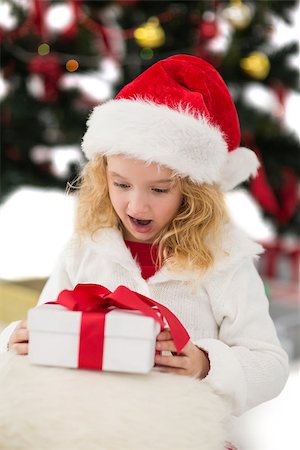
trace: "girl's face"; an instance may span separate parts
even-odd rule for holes
[[[109,194],[113,207],[124,227],[125,233],[124,238],[132,241],[148,243],[152,243],[164,227],[175,217],[183,198],[178,185],[172,177],[172,170],[162,167],[154,163],[147,165],[143,161],[126,158],[121,155],[107,156],[107,175]]]

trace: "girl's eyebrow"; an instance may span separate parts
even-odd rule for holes
[[[150,184],[165,183],[169,183],[175,180],[171,179],[161,179],[159,180],[155,180],[151,182],[150,183]],[[113,171],[109,171],[109,173],[111,176],[115,176],[124,179],[122,180],[127,180],[126,178],[119,174]]]

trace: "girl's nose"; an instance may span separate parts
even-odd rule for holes
[[[145,213],[149,212],[149,205],[147,200],[147,196],[141,193],[132,193],[129,200],[128,205],[129,215],[130,215],[136,218],[142,218]]]

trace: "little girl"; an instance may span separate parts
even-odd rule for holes
[[[224,193],[256,173],[258,166],[257,158],[251,150],[239,147],[240,135],[239,123],[234,105],[224,81],[213,67],[198,57],[177,55],[158,62],[122,89],[115,99],[95,108],[88,121],[88,128],[82,142],[82,149],[89,161],[82,171],[78,197],[76,232],[65,248],[40,297],[39,304],[55,300],[62,289],[73,289],[77,283],[98,283],[114,291],[120,284],[162,303],[175,313],[189,332],[191,339],[181,353],[177,355],[171,333],[167,329],[158,335],[156,364],[161,370],[207,380],[216,391],[230,400],[233,414],[238,414],[279,394],[288,378],[288,359],[279,342],[269,312],[263,284],[252,261],[263,250],[233,225],[226,211]],[[22,321],[16,326],[15,322],[5,329],[1,338],[1,347],[25,355],[28,351],[28,334],[26,322]]]

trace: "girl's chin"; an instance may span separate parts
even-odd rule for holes
[[[153,229],[145,231],[145,230],[140,231],[135,229],[134,227],[124,227],[124,238],[131,241],[145,243],[152,243],[157,235],[153,231]]]
[[[146,243],[151,243],[154,241],[154,237],[144,234],[134,233],[131,231],[126,230],[124,234],[124,238],[127,240],[135,242]]]
[[[132,236],[130,237],[128,237],[127,240],[133,242],[147,244],[152,244],[154,240],[152,239],[139,239]]]

